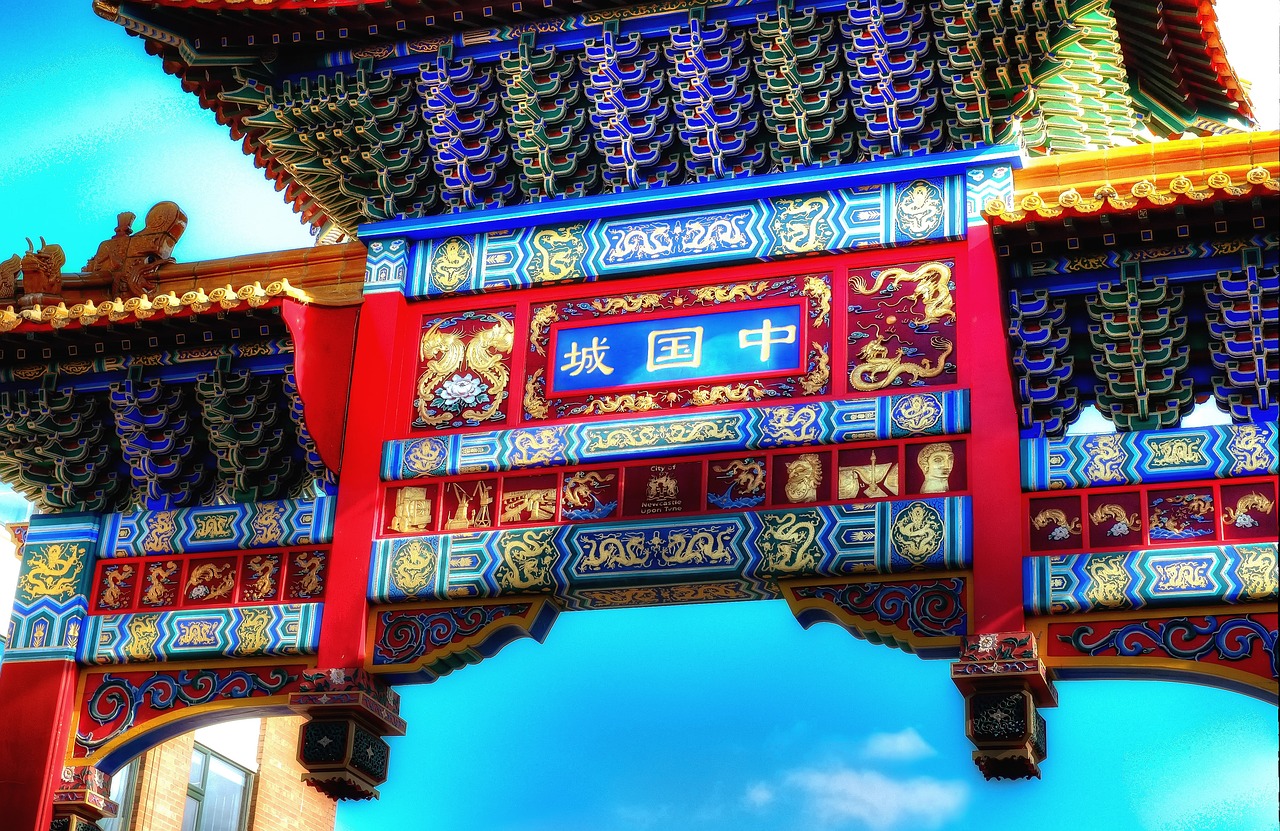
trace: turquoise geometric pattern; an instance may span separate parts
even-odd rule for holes
[[[565,225],[542,225],[444,237],[412,243],[397,238],[371,242],[366,283],[384,291],[395,287],[394,277],[377,277],[403,267],[403,259],[392,259],[388,246],[408,247],[411,260],[405,294],[411,299],[522,288],[552,283],[591,282],[675,269],[717,266],[814,251],[840,251],[962,237],[965,232],[964,181],[960,176],[872,185],[802,196],[770,198],[706,208],[615,219],[595,218]]]
[[[1276,423],[1265,423],[1095,435],[1078,435],[1055,439],[1025,439],[1021,442],[1022,486],[1024,491],[1038,491],[1098,486],[1182,481],[1252,475],[1276,475],[1278,468],[1277,437],[1279,433]]]
[[[152,613],[95,616],[89,617],[77,658],[84,665],[205,659],[291,656],[315,654],[319,644],[321,603],[241,607],[228,609],[192,609]]]
[[[336,497],[319,496],[309,500],[292,500],[199,507],[166,511],[144,511],[126,514],[114,514],[104,517],[104,539],[108,541],[107,557],[122,557],[189,553],[272,547],[328,544],[332,540]]]
[[[406,280],[408,245],[404,240],[397,239],[371,241],[367,248],[364,290],[365,294],[392,291],[402,291]]]
[[[969,390],[954,390],[764,407],[746,407],[733,411],[578,423],[391,441],[384,443],[381,477],[387,481],[480,472],[489,472],[692,454],[836,444],[855,441],[963,433],[969,430]]]
[[[516,529],[378,540],[373,545],[369,598],[374,603],[491,598],[516,595],[553,594],[571,608],[636,603],[633,589],[644,588],[654,603],[775,597],[777,579],[967,569],[971,562],[971,511],[969,497],[936,497],[863,504],[824,506],[706,516]],[[686,596],[660,597],[657,590],[686,586]],[[699,588],[709,584],[722,588],[699,596]]]
[[[1013,168],[1007,164],[984,167],[974,167],[966,171],[965,189],[965,202],[968,225],[986,224],[982,212],[990,200],[1000,200],[1007,205],[1013,204],[1014,185]]]
[[[1273,607],[1278,594],[1277,569],[1277,543],[1262,543],[1149,550],[1117,553],[1035,557],[1024,560],[1024,604],[1029,615],[1065,614],[1178,605],[1268,603]]]

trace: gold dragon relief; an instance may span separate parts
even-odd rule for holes
[[[1223,519],[1224,525],[1229,525],[1244,529],[1256,527],[1261,524],[1250,514],[1251,511],[1263,515],[1271,514],[1275,506],[1274,501],[1262,493],[1255,491],[1239,497],[1234,506],[1225,506],[1223,510]]]
[[[25,557],[26,562],[19,579],[19,594],[22,599],[29,602],[41,597],[49,597],[64,600],[76,594],[80,577],[86,565],[87,550],[84,545],[76,543],[48,543],[43,545],[27,546]]]
[[[1154,592],[1176,592],[1208,589],[1210,585],[1209,569],[1212,565],[1210,561],[1193,559],[1173,562],[1153,564],[1157,579],[1153,587]]]
[[[584,237],[585,223],[576,223],[569,225],[539,230],[530,236],[529,243],[532,253],[528,261],[528,275],[531,285],[542,285],[582,279],[585,275],[583,268],[583,261],[587,251],[587,246]]]
[[[210,541],[230,539],[235,535],[234,523],[237,515],[233,513],[216,513],[212,514],[197,515],[193,517],[195,528],[192,534],[192,541]]]
[[[827,390],[831,374],[830,362],[826,346],[822,344],[814,344],[810,351],[809,360],[809,370],[799,380],[800,391],[805,395],[815,395],[823,393]]]
[[[772,577],[811,573],[815,572],[820,561],[821,547],[817,542],[822,521],[818,511],[799,511],[779,514],[769,513],[760,515],[763,525],[759,545],[762,560],[761,573]]]
[[[127,660],[137,662],[151,661],[156,658],[156,645],[160,637],[159,624],[159,614],[153,613],[131,615],[125,627],[128,636],[121,648]]]
[[[940,512],[933,506],[924,502],[917,501],[911,503],[898,513],[891,523],[889,537],[897,553],[915,567],[923,567],[942,549],[946,536],[944,523]]]
[[[447,446],[444,440],[435,438],[427,438],[415,440],[408,444],[403,461],[403,467],[408,473],[416,475],[429,475],[435,473],[443,466],[447,453]]]
[[[500,561],[495,571],[495,578],[503,593],[530,593],[551,592],[554,588],[552,570],[557,556],[553,541],[554,529],[531,529],[526,531],[503,533],[498,542]]]
[[[1275,451],[1269,447],[1268,433],[1256,424],[1234,425],[1227,447],[1232,459],[1231,475],[1238,475],[1268,471],[1276,463]]]
[[[1241,560],[1235,572],[1239,575],[1242,588],[1242,601],[1261,601],[1277,597],[1279,580],[1277,546],[1273,544],[1248,544],[1235,546]]]
[[[1085,473],[1090,482],[1097,484],[1115,482],[1123,482],[1126,478],[1122,468],[1128,459],[1121,434],[1093,436],[1085,442],[1085,451],[1088,460],[1086,466]]]
[[[835,236],[834,228],[828,217],[833,205],[831,199],[819,196],[783,198],[773,200],[773,215],[770,221],[770,228],[782,249],[785,253],[805,253],[827,250]]]
[[[1087,602],[1102,608],[1119,608],[1127,605],[1126,590],[1132,577],[1125,568],[1124,555],[1109,556],[1092,558],[1085,567],[1085,571],[1090,579],[1086,585],[1083,593]]]
[[[439,554],[435,544],[421,539],[412,539],[398,545],[393,553],[390,565],[390,581],[393,587],[409,597],[417,596],[433,583],[438,566]]]
[[[286,509],[278,502],[265,502],[256,504],[253,518],[250,525],[252,533],[250,546],[263,546],[279,544],[283,538],[285,529],[283,523]]]
[[[1201,447],[1206,439],[1202,436],[1191,437],[1176,437],[1150,440],[1148,444],[1152,454],[1150,465],[1155,468],[1195,467],[1207,463]]]
[[[1031,524],[1036,530],[1046,530],[1047,539],[1054,542],[1062,542],[1073,536],[1082,536],[1082,524],[1079,517],[1068,517],[1064,510],[1056,508],[1040,510],[1032,519]]]
[[[177,510],[155,512],[149,515],[146,521],[146,532],[143,537],[141,543],[142,550],[147,554],[160,553],[167,553],[172,551],[172,540],[177,531]]]
[[[513,431],[511,440],[512,448],[509,460],[512,467],[531,467],[551,464],[563,457],[568,443],[568,432],[560,426]]]
[[[210,619],[196,619],[194,620],[181,620],[176,623],[176,635],[173,642],[176,647],[201,647],[216,646],[218,641],[218,623]]]
[[[817,443],[822,428],[821,421],[821,408],[817,405],[773,406],[761,411],[762,420],[761,431],[774,446],[793,446],[805,444]]]
[[[236,630],[237,642],[235,651],[237,655],[257,655],[265,652],[270,642],[270,631],[271,615],[269,609],[242,609],[240,612],[242,620]]]
[[[115,568],[109,567],[102,572],[102,582],[98,598],[98,609],[117,609],[125,605],[125,593],[129,586],[128,580],[132,577],[134,570],[132,566],[125,564]]]

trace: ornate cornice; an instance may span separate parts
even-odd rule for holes
[[[992,224],[1017,224],[1102,213],[1121,213],[1149,208],[1201,202],[1215,198],[1241,198],[1258,194],[1280,192],[1280,131],[1235,136],[1185,140],[1033,160],[1014,174],[1015,192],[1011,204],[997,198],[988,202],[983,213]]]

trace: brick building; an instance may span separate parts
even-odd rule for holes
[[[198,730],[167,741],[133,760],[113,778],[112,797],[121,806],[118,818],[99,822],[102,831],[332,831],[337,803],[301,782],[302,770],[294,756],[301,717],[245,720]]]

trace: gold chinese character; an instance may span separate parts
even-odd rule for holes
[[[792,325],[774,328],[769,318],[764,318],[761,329],[740,329],[739,334],[739,344],[741,349],[752,347],[759,347],[761,351],[760,361],[764,362],[769,360],[772,344],[788,344],[796,342],[796,327]]]
[[[614,370],[605,363],[606,353],[609,348],[606,344],[607,338],[593,337],[590,346],[580,347],[576,340],[571,342],[570,350],[563,355],[568,362],[559,368],[563,371],[569,371],[569,376],[577,376],[585,372],[589,374],[598,371],[605,375],[610,375]]]
[[[648,347],[647,370],[652,371],[664,368],[689,367],[694,368],[700,367],[703,327],[697,327],[668,330],[656,330],[649,333]]]

